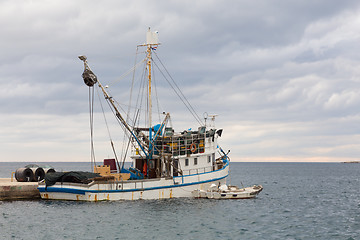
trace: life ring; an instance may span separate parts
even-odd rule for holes
[[[193,142],[190,146],[190,150],[193,154],[196,150],[196,146]]]

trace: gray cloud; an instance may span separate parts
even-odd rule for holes
[[[206,112],[219,114],[217,126],[225,129],[222,144],[227,148],[231,148],[234,160],[311,161],[339,161],[358,158],[359,154],[359,93],[360,72],[359,67],[359,5],[358,1],[244,1],[167,1],[163,3],[144,1],[108,1],[104,2],[86,1],[1,1],[0,6],[1,51],[0,62],[0,86],[1,142],[4,159],[19,160],[27,159],[42,161],[40,152],[50,160],[53,151],[58,155],[51,160],[87,160],[88,124],[87,89],[81,78],[83,67],[76,55],[87,54],[92,69],[105,84],[111,83],[112,91],[126,108],[130,78],[118,79],[134,63],[136,45],[145,42],[145,32],[149,26],[160,32],[161,46],[156,51],[199,113]],[[160,110],[173,112],[173,124],[180,128],[196,128],[196,122],[185,115],[186,107],[180,107],[176,99],[161,81],[161,75],[157,74],[158,95],[166,100],[160,102]],[[106,136],[99,130],[100,140],[104,145]],[[100,147],[99,156],[108,154],[104,147]],[[12,154],[20,145],[24,151]]]

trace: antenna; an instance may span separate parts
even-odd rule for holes
[[[216,116],[219,116],[216,114],[213,114],[209,115],[209,116],[211,120],[211,122],[210,126],[215,127],[215,120]]]
[[[205,122],[205,128],[206,126],[207,119],[208,117],[208,113],[206,112],[204,112],[203,115]]]

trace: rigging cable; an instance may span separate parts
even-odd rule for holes
[[[126,158],[127,154],[130,144],[131,142],[132,144],[132,139],[133,138],[129,137],[127,146],[125,152],[122,163],[121,170],[124,166],[124,165]],[[136,116],[135,121],[139,114],[138,114],[140,110],[138,110],[138,112]],[[124,141],[125,143],[125,140]],[[133,144],[134,146],[134,143]]]
[[[94,124],[94,117],[93,119],[94,111],[94,87],[89,87],[89,106],[90,124],[90,132],[91,144],[90,142],[91,148],[91,171],[93,171],[93,163],[96,167],[95,159],[94,144],[93,132],[94,130],[93,126]]]
[[[130,92],[129,103],[127,113],[126,122],[129,122],[130,118],[130,114],[132,99],[133,89],[135,77],[135,70],[137,66],[138,65],[146,60],[144,59],[140,62],[137,64],[136,65],[137,60],[138,50],[139,49],[137,45],[136,51],[134,63],[135,63],[135,67],[131,69],[133,73],[132,76],[132,80]],[[128,149],[131,139],[129,136],[128,143],[125,151],[125,143],[126,135],[124,135],[123,140],[123,145],[121,155],[121,159],[123,159],[122,164],[122,169],[123,167],[125,162]],[[134,125],[134,124],[135,123],[131,124]]]
[[[137,104],[140,104],[138,105],[137,105],[139,109],[142,109],[143,104],[142,106],[144,99],[143,101],[145,94],[145,89],[147,89],[146,81],[145,76],[146,70],[144,67],[144,70],[142,74],[142,77],[140,83],[138,96],[137,100]],[[138,127],[140,124],[141,119],[139,117],[138,122]],[[146,115],[145,113],[144,122],[145,124],[146,122]],[[146,112],[147,112],[146,108],[145,111]]]
[[[135,70],[139,65],[145,61],[146,61],[146,58],[140,61],[141,62],[136,63],[136,59],[135,58],[135,63],[133,67],[131,68],[125,73],[118,78],[109,83],[109,85],[111,85],[117,82],[118,82],[124,78],[131,73],[135,71]]]
[[[110,99],[108,99],[112,97],[110,97],[106,99],[110,109],[111,109],[112,112],[115,117],[115,118],[124,132],[127,136],[128,138],[132,138],[131,137],[128,131],[129,129],[125,127],[126,121],[125,123],[119,120],[118,116],[115,112],[115,111],[110,103]],[[131,143],[134,145],[136,145],[133,142]],[[139,153],[141,153],[140,151]]]
[[[159,71],[163,76],[165,79],[169,84],[179,98],[183,103],[185,106],[193,116],[197,122],[201,125],[205,125],[202,122],[201,118],[198,116],[196,112],[186,98],[174,81],[171,76],[167,71],[165,67],[163,66],[165,70],[168,74],[176,87],[181,94],[182,95],[180,95],[171,83],[166,77],[165,74],[164,74],[156,63],[154,60],[154,62]],[[159,58],[160,64],[161,62]]]
[[[201,119],[197,114],[195,110],[194,110],[192,106],[187,99],[172,77],[165,66],[162,62],[158,56],[156,52],[154,52],[156,57],[157,57],[158,60],[161,64],[172,81],[182,96],[185,100],[196,116],[199,123],[200,122],[202,126],[203,124]]]
[[[157,110],[159,122],[161,122],[160,111],[160,107],[158,95],[157,90],[155,74],[154,68],[153,70],[153,79],[155,96],[157,104]]]
[[[97,88],[97,94],[100,104],[102,110],[105,123],[108,133],[111,145],[115,158],[117,164],[120,171],[120,166],[117,155],[115,150],[113,141],[111,135],[107,121],[105,114],[105,113],[100,97],[99,91]]]
[[[141,90],[143,90],[144,86],[143,88],[144,78],[144,73],[145,73],[143,70],[142,74],[140,84],[137,96],[136,103],[134,108],[140,110],[141,110],[142,106],[142,102],[143,92],[141,94]],[[137,121],[133,121],[133,127],[138,126],[140,122],[140,118],[137,118],[138,119]],[[137,112],[138,111],[134,111],[134,115],[133,119],[136,119]],[[145,62],[144,63],[145,65]]]

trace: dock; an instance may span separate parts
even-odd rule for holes
[[[8,178],[0,178],[0,201],[5,200],[29,200],[40,199],[40,194],[38,188],[37,190],[38,184],[39,183],[35,182],[18,182],[14,179]]]

